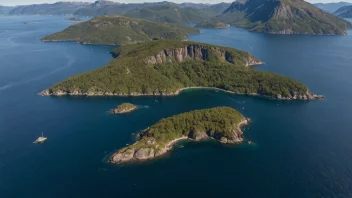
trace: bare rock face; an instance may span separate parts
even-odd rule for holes
[[[276,7],[274,11],[274,16],[281,18],[288,19],[293,18],[293,14],[290,6],[283,3],[280,3],[280,6]]]
[[[208,138],[209,138],[209,137],[205,131],[200,131],[196,129],[195,129],[191,131],[189,135],[189,138],[193,139],[197,141],[202,140]]]
[[[217,47],[212,47],[206,46],[199,44],[191,44],[185,47],[170,49],[166,49],[160,52],[153,56],[147,57],[145,60],[146,64],[158,64],[173,61],[179,62],[183,62],[188,59],[202,60],[206,61],[209,60],[209,54],[211,50],[213,54],[214,52],[217,56],[227,62],[234,64],[238,61],[230,52],[224,49]],[[252,57],[248,55],[247,66],[254,65],[262,64],[262,62],[256,60]]]
[[[286,97],[285,97],[281,95],[280,94],[276,95],[276,98],[280,100],[297,100],[295,99],[302,100],[320,100],[326,98],[322,95],[319,95],[313,94],[309,91],[308,91],[304,94],[299,95],[298,93],[293,93]]]
[[[228,141],[229,140],[225,137],[221,137],[220,140],[221,143],[227,143]]]
[[[154,149],[148,148],[142,148],[138,150],[135,154],[135,158],[139,160],[142,160],[152,158],[154,157]]]
[[[238,132],[234,130],[233,130],[231,134],[231,137],[227,137],[227,142],[225,143],[234,143],[241,142],[242,140],[242,131],[238,131]],[[239,126],[238,128],[240,128]],[[220,140],[221,142],[221,139]]]
[[[116,155],[112,157],[111,161],[115,163],[119,163],[129,161],[133,159],[135,153],[135,149],[127,149],[126,151],[117,153]]]

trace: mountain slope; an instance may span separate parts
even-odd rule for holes
[[[207,12],[205,12],[200,9],[189,7],[187,7],[183,8],[173,4],[168,4],[164,5],[150,6],[147,7],[135,9],[128,12],[123,15],[133,18],[139,18],[154,21],[172,23],[178,23],[182,24],[187,23],[202,21],[202,20],[210,18],[211,15]]]
[[[223,12],[231,6],[231,3],[223,3],[225,2],[222,3],[210,5],[209,7],[203,9],[203,11],[204,11],[214,16],[216,16],[223,13]]]
[[[0,6],[0,15],[8,15],[9,13],[14,7],[4,6]]]
[[[348,5],[350,6],[346,6],[342,7],[335,12],[334,14],[335,14],[343,18],[352,18],[352,5]]]
[[[200,43],[182,41],[158,40],[137,44],[127,45],[120,47],[113,52],[117,57],[105,67],[79,75],[71,77],[64,81],[55,85],[41,93],[43,95],[155,95],[173,95],[178,94],[181,89],[188,87],[213,87],[230,91],[242,94],[257,94],[282,99],[314,99],[319,97],[311,94],[306,86],[295,80],[272,73],[255,70],[247,66],[262,63],[249,54],[249,53],[229,48]]]
[[[277,34],[324,34],[329,35],[342,34],[346,34],[346,29],[352,26],[350,23],[324,11],[302,0],[249,0],[245,1],[236,1],[222,14],[218,18],[225,22],[235,26],[242,27],[253,31]]]
[[[72,2],[56,2],[58,3],[50,4],[37,4],[31,5],[19,6],[13,9],[9,14],[12,15],[62,15],[71,14],[75,13],[78,9],[85,7],[89,5],[88,3]]]
[[[95,2],[84,8],[78,9],[75,13],[75,15],[80,16],[94,16],[113,15],[117,14],[121,15],[124,14],[129,11],[134,9],[146,7],[151,6],[168,4],[172,4],[173,3],[166,2],[146,3],[132,3],[128,4],[120,3],[109,1],[101,1],[101,0]]]
[[[47,36],[42,39],[44,41],[73,41],[83,43],[103,44],[122,45],[131,43],[142,42],[154,39],[168,39],[181,40],[186,39],[186,34],[199,33],[199,30],[191,27],[180,25],[175,25],[163,24],[155,22],[137,19],[133,19],[116,15],[114,16],[107,16],[97,17],[88,21],[76,24],[75,24],[60,32]]]
[[[321,9],[330,13],[334,13],[336,11],[340,8],[345,6],[352,5],[352,3],[344,2],[338,2],[336,3],[320,3],[312,4],[315,6]]]

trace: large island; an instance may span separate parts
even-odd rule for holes
[[[140,139],[134,144],[119,150],[110,157],[110,162],[115,163],[119,163],[131,161],[151,159],[162,155],[168,152],[176,142],[184,139],[188,139],[197,141],[209,138],[212,138],[223,143],[237,143],[243,140],[242,136],[243,134],[241,127],[249,123],[247,119],[237,111],[228,107],[217,107],[215,108],[191,111],[163,119],[139,134]]]
[[[194,88],[208,87],[220,89],[232,92],[238,94],[257,95],[266,96],[278,99],[300,99],[304,100],[321,98],[322,97],[312,94],[306,86],[297,81],[277,74],[255,70],[250,67],[252,65],[262,64],[262,62],[246,52],[230,48],[200,43],[184,41],[160,40],[122,46],[112,52],[117,57],[106,66],[89,72],[71,77],[41,92],[41,95],[52,95],[56,96],[69,95],[102,96],[114,96],[177,95],[180,91],[191,87]]]
[[[40,40],[48,42],[61,41],[71,41],[86,44],[122,45],[148,41],[158,39],[164,39],[185,40],[187,35],[199,33],[199,30],[197,29],[179,24],[172,24],[161,23],[139,19],[134,19],[118,15],[104,16],[96,17],[88,21],[74,24],[60,32],[49,35]]]

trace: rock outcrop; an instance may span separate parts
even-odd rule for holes
[[[279,94],[276,97],[277,99],[282,100],[315,100],[324,99],[325,97],[321,95],[312,94],[311,92],[307,91],[306,94],[300,95],[296,93],[289,95],[291,96],[284,97]]]
[[[182,62],[191,59],[209,61],[210,56],[215,56],[219,59],[223,60],[229,63],[235,64],[239,62],[243,63],[248,66],[255,65],[259,65],[263,63],[255,58],[248,54],[246,59],[241,58],[237,58],[234,54],[224,48],[216,47],[211,47],[203,45],[196,44],[193,44],[180,48],[167,49],[163,50],[156,54],[152,56],[147,57],[145,60],[146,64],[159,64],[168,62],[173,61]]]
[[[110,111],[114,114],[122,114],[131,112],[137,109],[138,108],[134,105],[130,103],[124,103],[120,105],[119,105],[114,109],[113,109]]]

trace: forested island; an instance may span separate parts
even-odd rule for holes
[[[111,156],[110,161],[112,163],[121,163],[130,161],[151,159],[162,155],[168,152],[176,142],[184,139],[188,139],[198,141],[209,138],[211,138],[223,143],[236,143],[241,142],[243,133],[241,129],[244,125],[248,124],[248,119],[247,119],[237,111],[229,107],[217,107],[215,108],[191,111],[167,118],[161,120],[152,126],[143,131],[138,135],[140,139],[134,144],[119,150]]]
[[[138,108],[134,105],[130,103],[125,103],[118,105],[118,106],[110,111],[114,114],[122,114],[131,112],[137,109]]]
[[[179,24],[171,24],[161,23],[139,19],[134,19],[116,15],[111,16],[105,16],[97,17],[85,22],[74,24],[64,30],[45,37],[40,40],[45,41],[70,41],[86,44],[122,45],[153,40],[162,39],[185,40],[188,34],[196,34],[200,32],[198,29]]]
[[[308,100],[322,98],[322,96],[312,94],[305,85],[293,79],[269,72],[264,72],[252,69],[249,66],[263,63],[247,52],[234,49],[201,43],[181,41],[160,40],[122,46],[112,52],[117,57],[106,66],[89,72],[71,77],[41,92],[44,96],[52,95],[59,96],[65,95],[108,96],[114,95],[117,96],[170,95],[177,95],[180,91],[190,87],[211,87],[233,92],[237,94],[258,95],[266,96],[278,99],[297,99]]]

